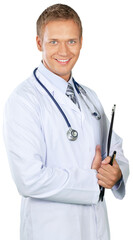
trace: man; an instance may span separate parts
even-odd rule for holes
[[[19,192],[22,196],[21,219],[21,240],[56,240],[109,240],[110,238],[106,209],[105,200],[99,202],[100,186],[111,189],[115,197],[122,199],[125,194],[125,186],[128,176],[128,163],[122,152],[122,140],[113,132],[110,154],[115,150],[117,151],[116,159],[111,167],[110,163],[110,157],[107,157],[106,149],[109,124],[102,107],[95,93],[86,87],[81,88],[82,97],[78,96],[72,75],[72,70],[79,56],[82,45],[82,27],[80,19],[76,12],[67,5],[57,4],[50,7],[43,12],[38,19],[37,24],[37,35],[36,40],[38,49],[42,52],[42,60],[38,68],[33,75],[17,87],[11,95],[7,102],[5,110],[4,133],[6,146],[11,169],[13,177]],[[75,130],[72,136],[68,129],[69,122]],[[68,121],[68,123],[60,111],[60,106]],[[83,89],[87,92],[87,97],[84,93]],[[99,115],[99,118],[94,117]]]

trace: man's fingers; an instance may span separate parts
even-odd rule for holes
[[[111,159],[111,156],[110,158],[109,156],[105,158],[102,162],[102,164],[106,164],[105,165],[110,163]]]
[[[111,175],[107,172],[105,170],[104,174],[105,175],[103,175],[99,173],[97,175],[99,185],[106,188],[112,188],[112,187],[114,184],[114,179],[112,177],[112,175]]]
[[[100,168],[102,159],[101,154],[101,149],[100,145],[97,145],[95,150],[95,154],[92,164],[92,169],[94,169],[98,170]]]
[[[100,154],[101,156],[101,147],[102,146],[98,145],[96,147],[96,154]]]
[[[113,167],[118,167],[119,166],[116,160],[114,159],[113,163]]]
[[[101,186],[105,188],[109,189],[113,188],[109,185],[106,185],[108,184],[100,180],[98,180],[99,187],[100,186]]]
[[[101,159],[101,149],[100,145],[97,145],[95,151],[95,155],[94,159]]]
[[[110,171],[106,168],[105,169],[101,167],[98,169],[98,173],[103,176],[107,178],[109,178]]]

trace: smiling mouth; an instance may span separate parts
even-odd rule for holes
[[[66,64],[72,59],[64,59],[66,60],[62,59],[56,59],[56,61],[62,64]]]

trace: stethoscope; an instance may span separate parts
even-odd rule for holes
[[[62,115],[69,129],[68,128],[67,134],[67,138],[71,141],[75,141],[78,137],[78,132],[76,130],[72,129],[70,122],[69,123],[68,119],[62,109],[58,103],[49,91],[41,82],[36,75],[36,72],[38,68],[36,68],[33,72],[34,76],[37,81],[47,93],[52,100],[55,104],[58,109]],[[73,79],[74,86],[77,92],[89,110],[94,117],[98,120],[102,119],[101,118],[101,116],[99,112],[90,99],[88,95],[84,89]],[[82,94],[86,97],[93,106],[93,108],[95,109],[93,112],[90,106],[88,106],[88,105],[84,99],[82,95]]]

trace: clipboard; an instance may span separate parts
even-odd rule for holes
[[[113,126],[115,113],[116,106],[115,103],[112,109],[112,114],[110,126],[108,135],[107,148],[107,156],[109,156],[110,152],[111,139],[112,139]],[[104,196],[105,192],[105,188],[101,186],[100,187],[100,192],[99,201],[103,201]]]

